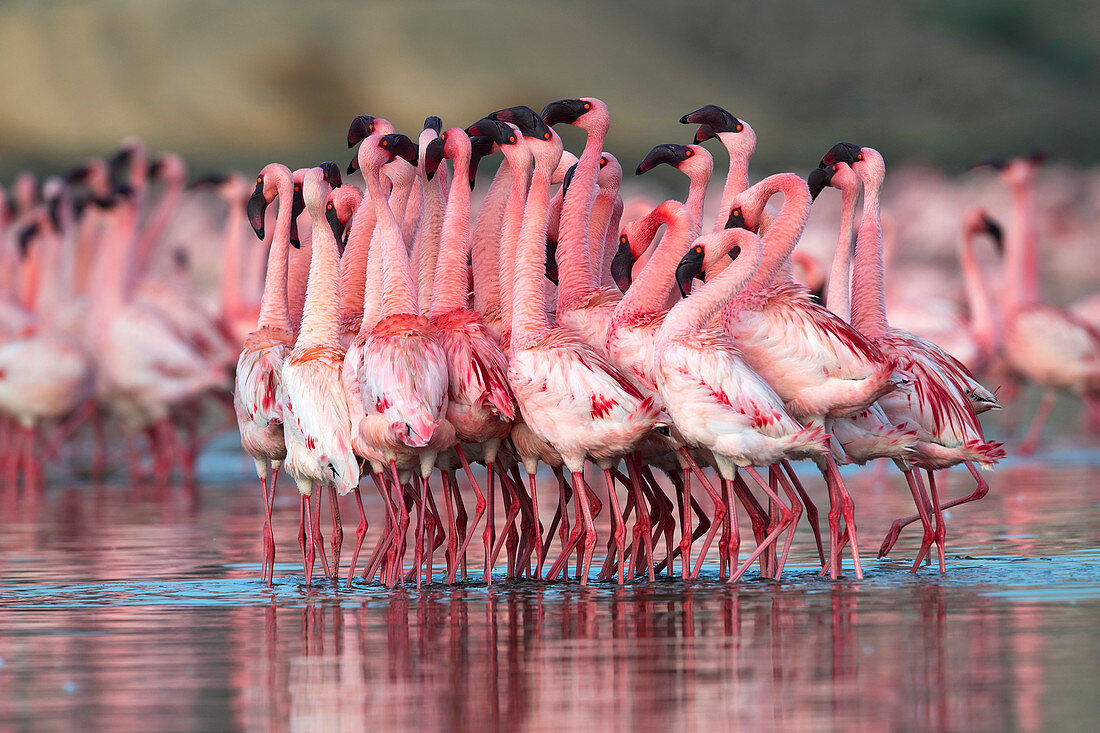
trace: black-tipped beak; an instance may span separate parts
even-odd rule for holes
[[[259,239],[263,240],[265,235],[264,222],[265,214],[268,203],[264,195],[262,181],[258,181],[246,207],[247,216],[249,222]]]
[[[553,284],[558,285],[558,264],[556,260],[556,256],[557,242],[553,241],[547,236],[545,250],[545,275]]]
[[[573,164],[566,172],[563,178],[562,189],[563,200],[567,194],[568,190],[576,171],[579,162]]]
[[[324,180],[333,188],[339,188],[342,184],[342,177],[338,166],[333,161],[323,161],[318,165],[324,172]]]
[[[672,144],[663,144],[653,147],[638,166],[636,170],[636,175],[641,175],[661,164],[667,164],[674,167],[687,158],[687,146]]]
[[[743,210],[740,206],[734,206],[731,210],[723,229],[740,228],[748,229]]]
[[[353,147],[367,137],[373,133],[375,126],[375,117],[368,115],[358,115],[352,122],[349,128],[347,139],[349,149]],[[353,171],[349,170],[349,174]]]
[[[559,123],[572,124],[591,109],[591,105],[580,99],[565,99],[552,102],[545,107],[539,116],[549,127]]]
[[[995,247],[998,253],[1003,253],[1004,246],[1003,239],[1003,229],[1000,224],[987,215],[983,213],[982,218],[985,231],[990,235],[994,242]]]
[[[490,154],[493,148],[493,141],[489,136],[480,136],[471,137],[471,154],[469,170],[469,182],[472,191],[474,187],[476,176],[481,159]]]
[[[515,125],[525,137],[543,140],[550,140],[552,136],[548,122],[531,108],[523,105],[504,109],[489,114],[488,119],[510,123]],[[477,134],[489,134],[487,131]]]
[[[702,123],[697,130],[693,139],[694,144],[700,144],[705,141],[717,136],[717,133],[708,125]]]
[[[425,119],[423,129],[426,130],[430,129],[434,130],[437,134],[441,134],[442,130],[442,121],[440,117],[436,116],[430,116]]]
[[[355,172],[359,170],[360,166],[359,165],[358,156],[356,156],[351,159],[346,169],[346,174],[351,175]]]
[[[811,200],[816,200],[817,197],[829,184],[835,171],[834,166],[830,166],[823,168],[816,168],[808,175],[807,180],[808,185],[811,195]]]
[[[740,132],[744,129],[744,125],[740,120],[724,109],[715,105],[706,105],[680,118],[680,124],[697,124],[701,126],[695,137],[696,144],[715,136],[720,132]]]
[[[345,226],[340,220],[335,206],[332,202],[326,203],[326,219],[330,227],[337,242],[341,242],[343,238]],[[341,246],[341,255],[343,249]]]
[[[123,148],[115,152],[108,161],[109,177],[112,184],[120,183],[125,176],[131,160],[133,156],[133,151],[128,148]]]
[[[290,243],[296,248],[300,248],[301,245],[297,221],[300,214],[304,211],[305,207],[304,199],[300,185],[295,185],[293,190],[290,236]]]
[[[482,135],[487,136],[495,143],[502,146],[514,144],[517,142],[516,134],[514,129],[502,121],[490,116],[483,118],[467,129],[467,135]]]
[[[840,142],[831,147],[819,163],[819,167],[826,167],[836,163],[843,162],[849,165],[853,165],[862,159],[861,147],[849,142]]]
[[[632,283],[632,270],[636,260],[631,250],[629,239],[625,235],[620,237],[618,248],[611,264],[611,275],[618,288],[624,293],[628,290]]]
[[[26,226],[18,233],[16,238],[19,254],[21,258],[25,258],[29,251],[30,244],[33,239],[38,233],[40,229],[40,225],[38,221],[30,223]]]
[[[693,279],[702,279],[703,273],[704,251],[703,247],[695,245],[682,258],[676,269],[676,281],[682,297],[686,298],[690,294]]]
[[[439,138],[435,138],[426,145],[423,162],[425,173],[427,180],[431,181],[438,169],[444,157],[444,142]]]
[[[391,153],[391,161],[395,157],[401,157],[415,167],[418,163],[419,150],[416,144],[411,141],[406,135],[399,133],[391,133],[384,136],[379,144]]]

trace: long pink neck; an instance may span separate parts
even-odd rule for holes
[[[598,129],[589,132],[585,147],[579,160],[567,194],[564,199],[559,228],[557,255],[559,281],[557,307],[558,318],[586,302],[597,287],[592,275],[589,260],[588,234],[592,207],[597,194],[596,182],[604,140],[604,132]]]
[[[467,257],[470,251],[470,206],[471,192],[468,179],[469,175],[470,152],[468,147],[461,147],[453,159],[454,174],[450,188],[441,232],[439,253],[435,268],[430,314],[433,318],[451,311],[468,308],[468,282]]]
[[[674,282],[677,265],[692,244],[693,217],[683,205],[670,206],[662,205],[645,217],[640,225],[643,230],[667,223],[666,232],[640,274],[631,285],[616,308],[613,319],[614,324],[624,323],[656,313],[664,307]]]
[[[369,191],[361,200],[351,220],[351,229],[341,262],[340,312],[342,321],[351,322],[362,317],[364,306],[364,295],[366,287],[369,251],[377,219],[375,206]]]
[[[508,162],[504,161],[500,165],[482,202],[474,224],[472,239],[472,261],[474,277],[474,309],[483,314],[499,312],[501,299],[499,246],[501,227],[510,188],[511,172]]]
[[[729,229],[710,235],[720,238],[720,248],[724,252],[731,248],[734,240],[741,242],[743,250],[737,258],[717,276],[709,280],[672,308],[666,316],[660,332],[662,339],[669,339],[691,337],[710,322],[726,304],[744,289],[761,263],[762,244],[759,238],[742,230]]]
[[[259,327],[270,327],[291,331],[291,326],[288,305],[287,287],[288,283],[288,263],[293,200],[291,180],[279,181],[278,192],[279,204],[269,253],[258,322]]]
[[[339,302],[338,297],[339,269],[339,256],[337,243],[331,230],[325,221],[324,203],[309,208],[311,219],[317,225],[312,227],[312,254],[301,326],[295,348],[337,344],[339,335]]]
[[[242,248],[245,211],[243,201],[235,198],[229,204],[225,226],[222,253],[222,272],[219,286],[221,310],[223,317],[240,311],[244,300],[241,290],[243,281],[242,272]]]
[[[960,254],[960,265],[962,270],[965,290],[970,318],[971,331],[983,355],[990,355],[995,351],[997,340],[997,332],[993,308],[984,274],[978,261],[975,250],[975,233],[968,229],[964,235],[963,245]]]
[[[172,179],[160,200],[152,217],[143,229],[135,248],[135,273],[139,276],[143,275],[148,269],[154,253],[154,247],[160,239],[177,207],[184,185],[184,181]]]
[[[380,187],[374,175],[366,177],[372,200],[376,201],[377,229],[379,237],[374,244],[380,246],[382,273],[382,285],[380,319],[396,314],[415,314],[419,312],[416,299],[416,289],[409,264],[407,251],[400,227],[394,214],[387,202],[382,197]]]
[[[711,169],[693,172],[690,178],[689,193],[686,201],[686,205],[693,218],[693,225],[692,232],[697,238],[702,230],[702,224],[707,187],[711,176]]]
[[[512,184],[505,210],[499,242],[499,267],[501,287],[500,300],[500,309],[502,342],[506,343],[512,329],[514,296],[514,287],[507,286],[514,283],[517,249],[522,227],[525,222],[525,206],[528,201],[528,179],[530,171],[526,164],[517,164],[513,167]]]
[[[592,283],[597,287],[602,284],[602,274],[600,270],[603,264],[605,244],[607,240],[606,236],[616,201],[621,199],[618,194],[618,183],[613,181],[607,187],[600,187],[592,207],[588,234],[589,264],[593,268],[590,278]]]
[[[428,314],[430,302],[434,299],[433,286],[439,253],[441,234],[444,224],[446,200],[442,186],[443,175],[433,177],[433,181],[422,180],[423,190],[421,205],[421,219],[413,245],[412,260],[417,286],[417,299],[421,313]],[[442,174],[445,168],[442,164],[438,172]]]
[[[106,221],[102,237],[102,253],[94,260],[93,275],[90,282],[92,301],[92,313],[93,333],[102,333],[110,318],[117,313],[129,299],[130,293],[128,289],[131,247],[133,243],[137,216],[135,207],[131,204],[121,204],[126,208],[104,217]]]
[[[841,189],[842,199],[841,221],[839,237],[828,284],[827,299],[827,308],[843,320],[848,321],[850,317],[850,281],[852,238],[856,201],[859,189],[855,186],[846,186]]]
[[[401,224],[402,239],[408,251],[412,249],[420,223],[420,217],[423,210],[425,179],[415,174],[406,203],[402,205],[400,216],[396,216],[397,209],[394,209],[396,218]]]
[[[713,231],[717,231],[723,228],[734,205],[735,198],[748,187],[748,168],[751,155],[747,155],[734,143],[733,138],[734,133],[719,133],[719,137],[729,155],[729,167],[723,190],[718,216],[713,227]]]
[[[873,337],[884,335],[889,328],[886,316],[884,285],[884,268],[879,199],[883,181],[864,179],[865,194],[862,217],[857,236],[855,262],[851,290],[851,324],[866,336]]]
[[[614,288],[615,284],[611,274],[611,265],[616,253],[619,228],[624,208],[622,196],[617,194],[612,208],[612,212],[605,233],[601,259],[597,261],[601,268],[596,278],[601,287]]]
[[[546,335],[550,330],[545,309],[543,284],[545,269],[545,243],[550,195],[550,176],[553,168],[540,161],[536,161],[526,205],[515,260],[511,345],[513,349],[522,347]]]
[[[1012,225],[1007,236],[1005,262],[1005,312],[1040,302],[1040,289],[1038,255],[1034,214],[1034,200],[1032,183],[1028,182],[1010,184],[1012,200]]]
[[[811,199],[806,183],[794,174],[784,173],[770,176],[746,191],[745,196],[752,199],[761,211],[769,198],[776,193],[784,193],[783,207],[762,239],[763,247],[763,257],[750,282],[742,291],[739,298],[748,298],[774,283],[789,262],[791,254],[803,232],[809,214]]]

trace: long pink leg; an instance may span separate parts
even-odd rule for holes
[[[617,565],[617,584],[622,585],[624,581],[625,549],[625,534],[624,519],[620,509],[616,490],[610,470],[603,470],[607,490],[612,511],[612,530],[619,561]]]
[[[597,537],[589,499],[589,493],[584,481],[583,474],[575,471],[572,475],[574,490],[574,495],[579,500],[585,527],[583,547],[584,557],[580,573],[580,585],[587,585],[593,555]]]
[[[720,578],[725,576],[724,568],[728,568],[729,574],[729,581],[733,582],[733,572],[738,566],[740,542],[740,537],[734,501],[735,490],[733,481],[722,477],[722,494],[726,507],[726,514],[723,520],[723,534],[719,544],[720,554],[724,554],[720,568]]]
[[[456,474],[451,472],[451,489],[456,511],[455,522],[456,520],[458,547],[464,546],[467,535],[468,517],[462,497]],[[468,576],[467,560],[465,552],[459,552],[456,547],[456,552],[458,556],[458,561],[464,581]]]
[[[819,515],[816,506],[802,485],[789,461],[785,460],[780,462],[783,470],[796,490],[805,509],[807,520],[811,527],[822,566],[825,567],[825,558],[819,524]]]
[[[346,587],[351,587],[351,585],[360,551],[369,527],[362,500],[360,489],[357,485],[354,490],[359,516],[359,522],[356,531],[356,543],[351,560],[346,583]]]
[[[450,473],[442,470],[441,477],[445,509],[447,513],[447,542],[448,546],[445,553],[446,567],[446,584],[454,583],[458,567],[457,557],[458,553],[458,533],[453,511],[453,500]]]
[[[319,490],[315,492],[317,497],[317,504],[316,513],[313,517],[312,530],[313,544],[321,558],[325,577],[331,577],[329,565],[324,547],[324,540],[320,528],[320,518],[322,506],[322,499],[323,491]]]
[[[391,490],[395,496],[399,513],[395,541],[392,547],[393,555],[391,559],[389,575],[393,581],[402,582],[403,562],[409,524],[408,508],[406,504],[404,487],[401,483],[395,461],[392,458],[390,462],[392,478]]]
[[[635,462],[639,469],[645,485],[649,486],[650,491],[655,499],[653,505],[655,509],[660,505],[660,511],[652,522],[656,529],[656,537],[664,537],[666,559],[672,556],[674,549],[674,537],[676,526],[674,511],[678,505],[667,498],[649,467],[641,462],[640,457],[636,456]],[[667,572],[670,578],[673,572],[670,562],[667,566]],[[670,478],[675,486],[676,478],[673,474]],[[654,578],[657,574],[656,565],[654,565]],[[655,540],[651,540],[650,545],[652,546]]]
[[[946,510],[959,505],[982,499],[988,494],[988,484],[981,476],[976,466],[970,462],[965,463],[977,483],[975,490],[970,494],[947,502],[940,506],[940,510]],[[878,557],[883,557],[888,554],[898,539],[901,531],[907,525],[920,519],[919,513],[906,517],[894,520],[879,550]]]
[[[273,579],[273,566],[274,546],[272,530],[270,520],[266,518],[266,514],[268,505],[268,489],[265,467],[265,475],[260,478],[263,497],[265,515],[265,519],[263,527],[263,536],[264,558],[261,574],[261,580],[266,581],[270,587]],[[269,574],[269,565],[272,568],[270,576]]]
[[[933,471],[929,470],[927,472],[933,510],[936,522],[935,531],[935,535],[940,573],[943,574],[946,572],[945,561],[945,549],[946,527],[939,500],[937,485]]]
[[[719,579],[727,578],[727,565],[731,540],[730,531],[730,516],[732,504],[731,482],[719,475],[721,494],[726,511],[722,521],[721,533],[718,538],[719,572]],[[732,568],[737,568],[735,563]]]
[[[305,549],[305,564],[306,586],[311,585],[316,549],[311,535]],[[305,526],[312,526],[311,516],[310,497],[306,495],[302,495],[301,500],[302,502],[303,522]]]
[[[704,540],[691,575],[693,579],[698,577],[707,553],[716,533],[721,527],[726,512],[724,503],[720,495],[714,488],[686,448],[680,447],[681,454],[687,459],[692,470],[703,485],[715,506],[715,515],[712,521],[712,525]]]
[[[502,496],[506,494],[509,500],[503,528],[491,550],[489,566],[495,567],[501,550],[510,536],[513,523],[520,511],[520,501],[511,481],[502,476],[501,483]],[[512,575],[513,569],[510,562],[507,575]],[[487,574],[487,582],[491,582],[490,578]]]
[[[632,489],[635,497],[636,517],[634,537],[634,542],[638,543],[638,535],[641,534],[642,546],[639,550],[644,554],[646,561],[647,578],[651,582],[655,581],[655,575],[653,551],[653,521],[647,503],[642,483],[643,479],[637,454],[632,452],[627,458],[627,469],[630,482],[628,486]],[[658,505],[655,500],[654,506]]]
[[[459,553],[464,563],[468,545],[474,534],[481,518],[485,515],[487,506],[491,513],[492,499],[490,495],[487,503],[486,498],[482,493],[460,444],[456,444],[456,451],[476,497],[475,513],[473,522],[463,540]],[[491,579],[491,566],[489,565],[491,553],[491,541],[490,526],[494,521],[490,512],[487,528],[483,537],[486,568],[485,575],[487,582]],[[493,467],[491,461],[487,464],[488,472],[488,488],[491,495],[493,488]]]
[[[569,530],[567,485],[559,467],[553,467],[553,471],[557,480],[559,489],[559,500],[555,514],[547,530],[536,574],[539,579],[543,577],[543,566],[551,545],[556,530],[558,534],[560,547],[564,548],[570,533]],[[568,576],[568,566],[566,566],[566,573]]]
[[[529,567],[530,563],[530,557],[531,551],[539,563],[539,567],[541,572],[541,561],[544,553],[543,546],[543,529],[540,517],[537,496],[536,475],[533,473],[528,473],[529,486],[531,505],[531,512],[533,516],[533,530],[534,534],[533,538],[534,544],[524,561],[524,564]]]
[[[426,480],[417,476],[414,485],[419,484],[420,490],[420,499],[418,511],[416,533],[416,546],[414,552],[414,565],[416,573],[416,587],[421,589],[422,581],[422,565],[424,558],[424,552],[425,520],[427,512]]]
[[[827,469],[827,478],[835,487],[836,493],[840,503],[840,510],[845,522],[848,538],[850,542],[854,568],[857,580],[863,580],[854,513],[854,503],[840,475],[839,470],[832,456],[826,452],[824,456]],[[837,572],[839,573],[841,562],[839,544],[837,554],[835,559]]]
[[[555,579],[560,572],[565,569],[565,580],[569,579],[568,568],[570,556],[585,530],[580,518],[581,512],[580,505],[581,499],[574,488],[572,494],[578,519],[574,524],[567,537],[562,544],[559,556],[552,565],[546,576],[547,580]],[[568,523],[568,505],[566,504],[562,510],[562,527]],[[568,501],[564,490],[562,490],[560,500],[563,504]],[[578,566],[578,576],[580,572],[580,566]]]
[[[775,542],[784,529],[790,526],[793,519],[793,513],[782,502],[777,494],[773,491],[769,485],[752,466],[746,466],[743,470],[748,473],[767,495],[772,502],[778,507],[781,514],[781,519],[779,523],[764,540],[737,570],[731,578],[731,582],[739,580],[755,559]]]
[[[380,472],[371,474],[377,489],[382,499],[385,511],[385,523],[381,534],[371,554],[368,558],[364,572],[364,582],[370,582],[373,578],[377,567],[376,563],[381,564],[383,559],[388,553],[388,548],[393,536],[396,524],[385,476]]]
[[[337,491],[334,484],[329,484],[329,494],[332,524],[332,535],[330,539],[333,557],[330,577],[334,582],[338,581],[340,562],[340,555],[342,547],[343,533],[340,510]]]
[[[768,533],[769,516],[749,489],[739,472],[732,482],[732,487],[737,497],[745,508],[749,516],[755,541],[758,546],[762,544]],[[764,553],[761,557],[761,575],[768,576],[767,567],[764,559],[768,556]]]
[[[682,580],[689,580],[689,572],[691,552],[691,546],[694,538],[691,526],[691,516],[690,505],[691,495],[690,470],[686,468],[683,471],[682,491],[681,528],[680,552],[681,558]],[[668,558],[668,564],[671,568],[672,559]]]
[[[786,563],[796,529],[803,510],[798,493],[784,475],[782,470],[778,466],[774,466],[770,468],[778,484],[782,486],[791,502],[791,509],[794,516],[775,572],[774,579],[779,580]]]
[[[1040,404],[1037,410],[1024,440],[1017,449],[1018,453],[1022,455],[1027,455],[1033,452],[1037,445],[1043,429],[1056,400],[1055,392],[1045,390]]]

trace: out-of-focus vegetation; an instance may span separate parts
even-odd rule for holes
[[[1100,4],[1086,1],[952,0],[889,3],[855,0],[782,2],[542,1],[415,2],[166,1],[42,2],[0,2],[0,181],[24,166],[48,171],[82,156],[107,151],[125,134],[139,134],[155,148],[178,150],[197,168],[236,166],[250,171],[275,158],[295,166],[344,154],[342,143],[350,117],[363,111],[388,117],[402,130],[414,132],[427,114],[441,114],[446,124],[466,125],[488,110],[521,102],[536,106],[563,96],[596,95],[608,102],[614,114],[609,147],[629,170],[653,143],[691,139],[679,116],[705,103],[717,103],[750,121],[760,136],[755,170],[810,167],[831,142],[845,138],[876,146],[892,161],[919,158],[959,169],[985,152],[1012,153],[1045,141],[1061,158],[1087,164],[1100,160]],[[655,173],[659,180],[675,181],[672,170]]]

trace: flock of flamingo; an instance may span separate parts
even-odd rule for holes
[[[189,473],[212,415],[234,411],[244,450],[254,461],[264,498],[262,579],[273,582],[275,557],[272,511],[278,472],[290,474],[301,496],[299,541],[307,584],[319,555],[326,577],[338,578],[343,534],[338,497],[354,493],[359,518],[347,582],[355,578],[369,523],[359,487],[368,476],[381,497],[385,523],[359,577],[391,584],[431,582],[441,547],[447,583],[468,575],[467,550],[480,528],[486,584],[505,550],[508,577],[591,579],[599,513],[611,516],[600,579],[654,578],[661,573],[695,579],[716,540],[720,578],[736,581],[757,563],[762,577],[780,578],[803,513],[813,532],[823,575],[839,578],[846,549],[856,578],[863,577],[855,504],[837,467],[887,458],[903,473],[917,511],[893,523],[877,554],[888,554],[905,526],[919,521],[924,533],[912,569],[936,559],[945,571],[946,509],[979,499],[989,490],[981,474],[1005,455],[1000,444],[986,439],[977,415],[1000,406],[975,373],[1015,391],[1026,380],[1046,390],[1022,449],[1034,447],[1058,389],[1081,395],[1094,421],[1100,411],[1100,335],[1086,308],[1075,314],[1041,302],[1032,196],[1036,159],[993,161],[1013,194],[1013,220],[1006,234],[980,209],[966,215],[961,259],[970,319],[941,343],[891,326],[887,316],[880,198],[886,166],[876,149],[844,142],[830,148],[807,179],[781,172],[749,186],[748,167],[757,142],[750,124],[711,104],[680,118],[696,129],[693,145],[656,145],[637,167],[638,175],[666,163],[689,177],[688,195],[645,211],[619,194],[623,168],[603,147],[610,122],[608,107],[596,97],[501,109],[464,128],[447,128],[430,116],[415,143],[383,119],[361,114],[350,124],[348,147],[360,146],[346,173],[360,172],[366,189],[344,181],[333,162],[294,171],[275,162],[259,171],[254,189],[239,176],[203,178],[227,203],[220,309],[213,313],[199,296],[185,256],[176,256],[168,275],[150,266],[188,180],[183,162],[170,153],[154,160],[132,139],[108,162],[96,160],[41,185],[22,175],[0,203],[0,442],[4,481],[40,482],[42,466],[81,426],[90,425],[101,470],[108,427],[117,426],[129,445],[131,473]],[[824,301],[795,279],[792,265],[814,199],[830,186],[841,193],[840,233]],[[791,465],[806,458],[815,464],[828,488],[827,539],[819,535],[818,512]],[[717,215],[703,216],[714,159],[702,143],[716,138],[730,155]],[[1003,251],[1003,282],[995,294],[984,280],[976,253],[982,234]],[[936,474],[963,463],[977,482],[971,494],[944,501]],[[498,151],[504,157],[474,216],[470,196],[481,159]],[[546,527],[535,480],[541,462],[557,477],[556,511]],[[240,236],[245,217],[265,243],[267,261],[248,264]],[[555,125],[572,125],[588,133],[579,158],[564,150]],[[749,516],[755,547],[741,559],[737,503]],[[325,493],[332,518],[330,563],[320,525]],[[586,460],[603,475],[594,489],[585,478]],[[496,499],[503,504],[504,528],[497,534]],[[165,184],[159,199],[150,197],[152,180]]]

